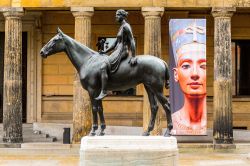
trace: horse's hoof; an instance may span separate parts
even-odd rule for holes
[[[88,135],[91,136],[95,136],[97,134],[94,132],[92,132]]]
[[[100,136],[104,136],[106,134],[103,132],[101,132],[97,135]]]
[[[169,129],[167,129],[164,135],[164,137],[170,137],[171,135],[171,133]]]
[[[165,132],[164,137],[170,137],[172,135],[168,133],[166,133]]]
[[[142,136],[149,136],[151,134],[148,132],[143,132]]]

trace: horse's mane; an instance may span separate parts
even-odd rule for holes
[[[91,49],[85,45],[77,41],[69,36],[65,34],[63,34],[63,37],[70,41],[70,42],[75,44],[79,46],[81,48],[83,48],[94,55],[99,55],[99,53],[98,52]]]

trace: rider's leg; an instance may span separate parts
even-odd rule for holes
[[[101,92],[97,98],[94,99],[99,100],[100,100],[106,96],[107,94],[107,89],[106,89],[108,78],[107,69],[107,65],[105,62],[103,65],[102,63],[101,70],[101,85],[102,83],[101,89],[102,87]]]

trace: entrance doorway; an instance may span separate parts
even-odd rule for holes
[[[22,104],[23,102],[22,109],[22,122],[26,124],[27,118],[26,100],[27,96],[27,48],[27,42],[28,36],[27,32],[23,32],[22,35]],[[3,121],[3,87],[4,69],[4,50],[5,34],[4,32],[0,32],[0,123],[4,122]]]
[[[233,95],[238,96],[249,96],[250,94],[250,85],[249,87],[250,81],[250,72],[249,68],[250,58],[250,40],[235,40],[233,41],[232,42],[232,49],[233,47],[232,54],[233,64],[233,68],[235,75],[233,82],[235,86],[233,86],[234,90],[233,93],[234,91]]]

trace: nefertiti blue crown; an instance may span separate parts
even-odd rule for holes
[[[171,19],[169,23],[170,42],[171,42],[174,55],[175,55],[177,50],[183,45],[195,42],[199,43],[206,44],[206,19]]]

